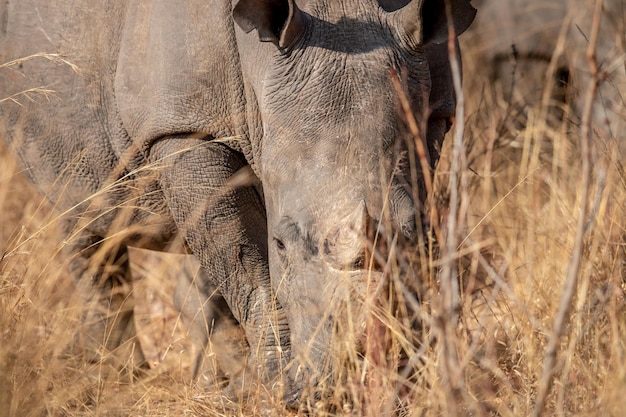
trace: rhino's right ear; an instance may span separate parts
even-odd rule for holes
[[[298,37],[304,28],[304,13],[297,6],[294,0],[240,0],[235,7],[233,11],[233,18],[243,31],[247,33],[256,28],[259,38],[261,42],[271,42],[281,48],[289,47]]]

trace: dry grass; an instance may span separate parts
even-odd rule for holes
[[[626,405],[626,219],[626,179],[622,160],[614,145],[592,137],[592,162],[588,197],[581,181],[583,131],[566,110],[565,122],[551,120],[540,104],[525,108],[523,120],[509,118],[510,103],[499,97],[490,81],[480,77],[480,61],[468,53],[465,58],[466,78],[473,77],[466,90],[465,147],[467,155],[459,175],[459,211],[454,248],[438,257],[423,251],[398,252],[385,261],[390,284],[383,299],[371,304],[369,354],[359,358],[353,341],[340,346],[333,360],[348,365],[337,370],[336,383],[320,402],[302,406],[317,415],[485,415],[530,416],[536,407],[550,339],[557,340],[554,373],[546,394],[544,415],[622,415]],[[276,398],[261,392],[244,404],[230,403],[217,390],[190,383],[192,348],[171,299],[175,276],[180,273],[180,257],[134,251],[139,338],[152,368],[145,378],[131,379],[119,375],[99,376],[97,365],[90,367],[64,354],[84,308],[74,294],[52,215],[49,208],[21,177],[6,149],[0,151],[0,416],[70,416],[291,415]],[[581,215],[583,228],[580,264],[575,267],[576,283],[567,316],[558,329],[553,326],[564,294],[563,290],[577,242],[577,221]],[[447,266],[460,285],[456,304],[450,305],[439,271]],[[445,185],[450,164],[443,160],[436,182],[441,198],[442,225],[447,218]],[[404,286],[412,286],[420,301],[406,298],[400,306],[386,300],[405,297]],[[397,372],[399,358],[413,366]],[[581,213],[583,197],[589,208]]]

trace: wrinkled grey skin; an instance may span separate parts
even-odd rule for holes
[[[569,74],[570,93],[576,111],[580,114],[590,79],[589,65],[585,56],[590,35],[595,1],[583,0],[480,0],[473,2],[479,11],[477,21],[464,39],[466,48],[482,60],[495,79],[500,81],[506,99],[510,97],[514,64],[515,62],[515,86],[513,100],[532,105],[539,103],[548,80],[547,75],[549,62],[557,51],[556,63],[562,74]],[[621,141],[622,156],[626,150],[626,141],[623,134],[626,124],[626,5],[623,0],[604,0],[596,51],[596,55],[601,73],[601,81],[593,108],[593,129],[601,138]],[[518,58],[513,57],[513,44]]]
[[[36,57],[0,73],[1,98],[38,86],[56,91],[51,97],[19,98],[20,104],[5,101],[0,107],[0,133],[21,162],[28,177],[64,216],[68,252],[72,257],[71,271],[84,297],[95,305],[87,320],[92,325],[76,340],[91,360],[98,360],[103,346],[125,365],[124,346],[133,352],[135,366],[143,362],[140,348],[135,345],[127,245],[166,251],[178,235],[204,268],[197,288],[213,305],[201,313],[213,323],[228,305],[227,323],[239,322],[252,353],[246,369],[260,379],[271,383],[291,359],[302,366],[291,366],[285,392],[290,402],[297,401],[305,382],[316,379],[325,362],[332,329],[332,307],[352,293],[364,298],[366,282],[373,279],[362,267],[364,226],[388,210],[393,228],[411,239],[417,231],[414,195],[423,195],[423,190],[411,190],[407,159],[407,133],[398,111],[389,69],[399,73],[426,138],[432,166],[455,109],[447,57],[447,28],[443,3],[435,0],[389,1],[311,0],[297,4],[287,0],[195,1],[72,1],[8,0],[0,3],[1,58],[3,62],[40,52],[57,53],[77,67],[76,72],[66,64]],[[457,35],[469,27],[475,12],[467,0],[453,0],[452,16]]]

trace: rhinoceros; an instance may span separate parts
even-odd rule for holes
[[[363,291],[364,281],[371,276],[363,262],[365,226],[389,213],[391,228],[410,239],[415,236],[420,215],[410,171],[408,131],[398,106],[391,73],[396,73],[420,124],[433,167],[445,132],[449,129],[455,106],[447,48],[449,25],[460,35],[471,23],[476,12],[468,0],[450,0],[450,14],[440,0],[238,0],[196,0],[182,1],[150,0],[72,1],[8,0],[0,3],[0,57],[5,64],[0,79],[0,121],[0,133],[21,164],[26,175],[61,215],[69,268],[82,295],[94,305],[85,319],[89,329],[78,334],[75,343],[90,362],[105,356],[118,366],[143,364],[145,360],[134,338],[128,245],[157,250],[181,247],[195,256],[203,268],[201,291],[218,306],[227,306],[232,319],[242,327],[251,353],[247,368],[262,381],[274,381],[290,362],[306,356],[307,361],[288,373],[285,392],[296,402],[306,380],[315,379],[326,359],[332,324],[328,309],[348,276],[348,291]]]
[[[574,111],[580,115],[591,78],[591,72],[586,55],[591,33],[595,2],[587,0],[480,0],[473,2],[479,11],[476,23],[465,38],[469,53],[473,54],[494,80],[499,81],[506,100],[531,106],[540,104],[549,80],[552,84],[569,83],[569,91],[559,87],[551,98],[556,100],[555,106],[562,106],[564,101],[571,99]],[[598,37],[595,53],[599,68],[599,86],[592,110],[593,127],[598,136],[610,141],[618,140],[622,155],[626,152],[626,142],[622,133],[626,125],[626,64],[626,7],[623,0],[603,0]],[[552,60],[559,78],[550,80],[548,72]]]

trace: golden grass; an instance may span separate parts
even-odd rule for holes
[[[466,77],[474,77],[467,90],[465,135],[467,158],[460,206],[468,209],[461,213],[458,246],[450,256],[460,287],[456,310],[447,310],[438,273],[447,260],[413,252],[399,252],[388,261],[391,293],[406,296],[402,286],[416,287],[420,303],[394,304],[383,299],[368,305],[371,310],[369,353],[365,359],[356,354],[356,340],[346,340],[334,352],[333,361],[347,365],[336,370],[335,381],[319,403],[304,404],[301,412],[322,415],[485,415],[524,416],[533,414],[544,369],[546,353],[574,248],[581,200],[581,128],[574,123],[550,121],[539,104],[525,108],[523,120],[511,120],[507,113],[510,104],[499,98],[489,80],[480,78],[479,63],[469,53],[465,59]],[[64,354],[84,308],[74,294],[50,209],[19,174],[18,169],[4,147],[0,150],[0,416],[71,416],[292,415],[279,400],[261,389],[244,404],[230,403],[215,389],[190,382],[192,348],[171,299],[175,276],[180,273],[180,258],[133,250],[139,338],[152,368],[145,378],[131,379],[116,375],[98,378],[98,371]],[[618,150],[594,138],[594,160],[582,255],[575,294],[556,351],[556,371],[546,399],[545,415],[622,415],[626,405],[626,311],[624,302],[626,270],[626,176]],[[442,198],[441,213],[445,221],[446,161],[444,157],[437,181]],[[397,371],[400,350],[412,366],[409,371]],[[407,273],[407,265],[414,269],[413,279]]]

